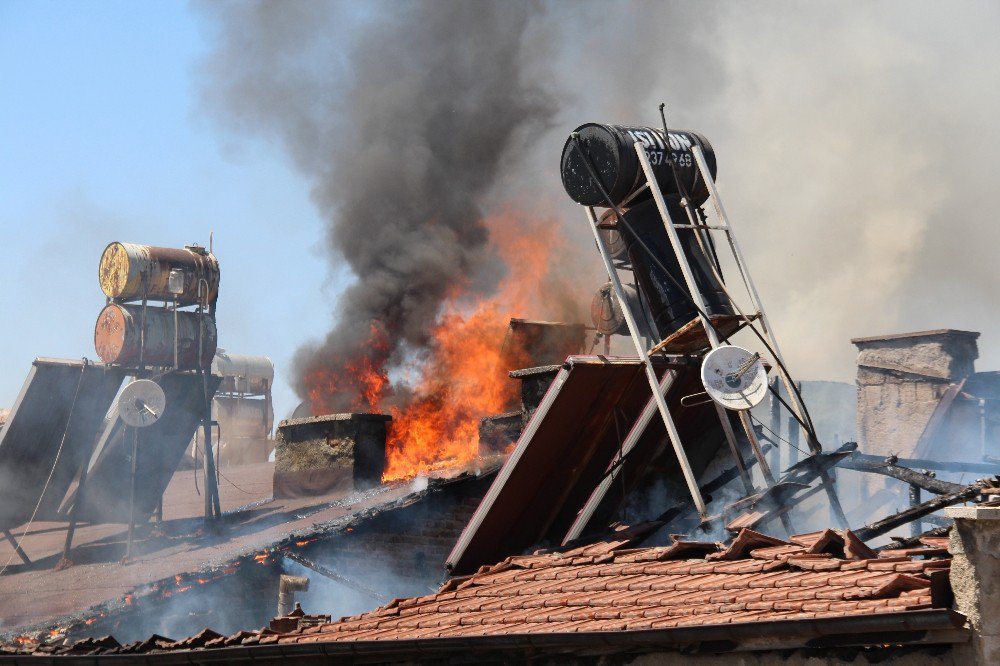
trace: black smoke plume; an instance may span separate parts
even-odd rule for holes
[[[482,278],[482,267],[492,265],[485,250],[489,234],[483,224],[484,206],[512,148],[531,130],[548,125],[554,112],[554,101],[526,73],[525,43],[532,20],[541,10],[535,4],[434,1],[355,6],[311,3],[240,3],[206,6],[220,28],[220,48],[208,62],[213,69],[209,97],[231,114],[229,121],[241,129],[278,134],[300,169],[313,180],[313,197],[329,220],[327,240],[332,257],[347,264],[358,279],[340,297],[335,327],[323,342],[304,346],[295,357],[297,390],[303,398],[313,397],[315,412],[358,408],[357,396],[368,391],[371,404],[388,386],[359,386],[354,380],[362,369],[384,374],[386,364],[424,347],[442,302],[455,286]]]

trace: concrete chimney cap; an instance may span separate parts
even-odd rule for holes
[[[967,337],[974,340],[981,336],[979,332],[954,329],[936,329],[931,330],[883,335],[879,336],[851,338],[850,343],[857,345],[910,338],[933,337]]]
[[[993,520],[1000,520],[1000,507],[966,506],[948,507],[944,509],[945,516],[954,519]]]

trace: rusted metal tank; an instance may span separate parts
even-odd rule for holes
[[[219,349],[213,361],[212,368],[213,373],[223,377],[219,392],[253,395],[263,395],[268,392],[273,384],[274,374],[274,367],[272,362],[267,356],[258,356],[231,354],[223,349]]]
[[[224,441],[242,438],[258,437],[263,438],[269,435],[273,427],[274,415],[270,400],[261,399],[246,399],[226,397],[217,395],[213,402],[213,419],[219,422],[222,427],[222,437]]]
[[[122,302],[146,299],[170,301],[176,299],[179,305],[191,305],[203,302],[211,304],[217,300],[220,278],[219,264],[215,256],[200,246],[190,246],[180,249],[158,247],[129,243],[113,242],[106,247],[99,263],[99,281],[102,289],[108,297]],[[175,283],[171,284],[171,271],[175,273]],[[202,297],[199,297],[199,283],[201,287]]]
[[[98,318],[95,328],[95,348],[103,363],[136,367],[140,360],[140,334],[142,319],[142,306],[111,303],[104,308]],[[195,312],[177,311],[178,339],[177,343],[178,367],[184,369],[210,366],[217,347],[217,332],[214,319],[207,314],[201,317]],[[142,359],[143,364],[149,366],[172,367],[174,363],[174,311],[163,308],[146,307],[146,319],[145,348]],[[199,364],[199,319],[204,327],[201,343],[201,355]]]
[[[695,132],[672,130],[666,135],[662,129],[588,123],[577,128],[574,132],[614,204],[619,206],[637,202],[650,197],[649,189],[639,192],[646,180],[633,145],[637,142],[642,144],[651,164],[657,182],[665,195],[678,195],[678,180],[687,191],[696,206],[702,204],[708,197],[707,188],[694,162],[692,148],[695,144],[701,147],[713,179],[716,173],[716,162],[714,150],[706,138]],[[561,175],[565,190],[575,202],[588,206],[609,207],[607,202],[594,182],[571,134],[564,146],[561,161]]]
[[[617,228],[617,219],[613,211],[609,209],[603,213],[599,221],[599,232],[613,260],[619,262],[628,262],[629,260],[627,249],[627,244],[624,238]]]
[[[608,281],[595,294],[591,304],[591,317],[593,324],[597,331],[605,335],[629,335],[627,323],[619,302],[613,291],[612,285]],[[622,286],[631,311],[635,316],[640,336],[652,338],[653,334],[649,329],[649,317],[640,298],[635,284],[625,283]]]

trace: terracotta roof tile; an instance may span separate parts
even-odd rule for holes
[[[807,550],[803,546],[794,544],[787,544],[785,545],[771,546],[755,549],[749,552],[751,557],[759,559],[778,559],[784,556],[797,553],[803,553]]]
[[[677,542],[667,547],[624,549],[627,539],[577,548],[567,552],[514,557],[459,582],[448,582],[438,594],[394,601],[382,609],[319,627],[315,633],[279,638],[290,641],[388,640],[437,636],[630,630],[781,619],[804,619],[918,610],[932,607],[931,576],[945,576],[950,559],[914,559],[902,553],[851,561],[866,548],[853,534],[829,530],[792,537],[792,544],[744,529],[727,549],[700,542]],[[921,549],[905,549],[918,558],[941,547],[935,543]]]
[[[728,548],[720,552],[708,555],[706,559],[722,559],[731,560],[744,558],[753,550],[766,547],[788,545],[788,543],[779,539],[765,535],[750,529],[745,528],[740,530]]]
[[[920,546],[920,547],[896,549],[885,549],[880,552],[880,557],[888,557],[901,556],[908,557],[921,556],[925,557],[936,556],[944,556],[948,554],[947,546],[935,547]]]
[[[919,538],[922,544],[923,544],[933,548],[947,548],[949,544],[949,536],[943,536],[937,537],[929,536]]]

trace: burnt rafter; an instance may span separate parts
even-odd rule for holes
[[[872,460],[873,456],[866,456],[855,454],[842,460],[838,466],[858,471],[880,474],[894,478],[922,489],[940,495],[950,494],[962,491],[966,487],[959,484],[939,480],[930,475],[896,464],[893,457],[880,460]]]
[[[944,495],[940,495],[930,500],[855,530],[855,535],[864,540],[868,540],[882,535],[895,528],[909,523],[948,506],[971,500],[980,495],[985,485],[985,481],[979,481],[962,488],[960,491]]]

